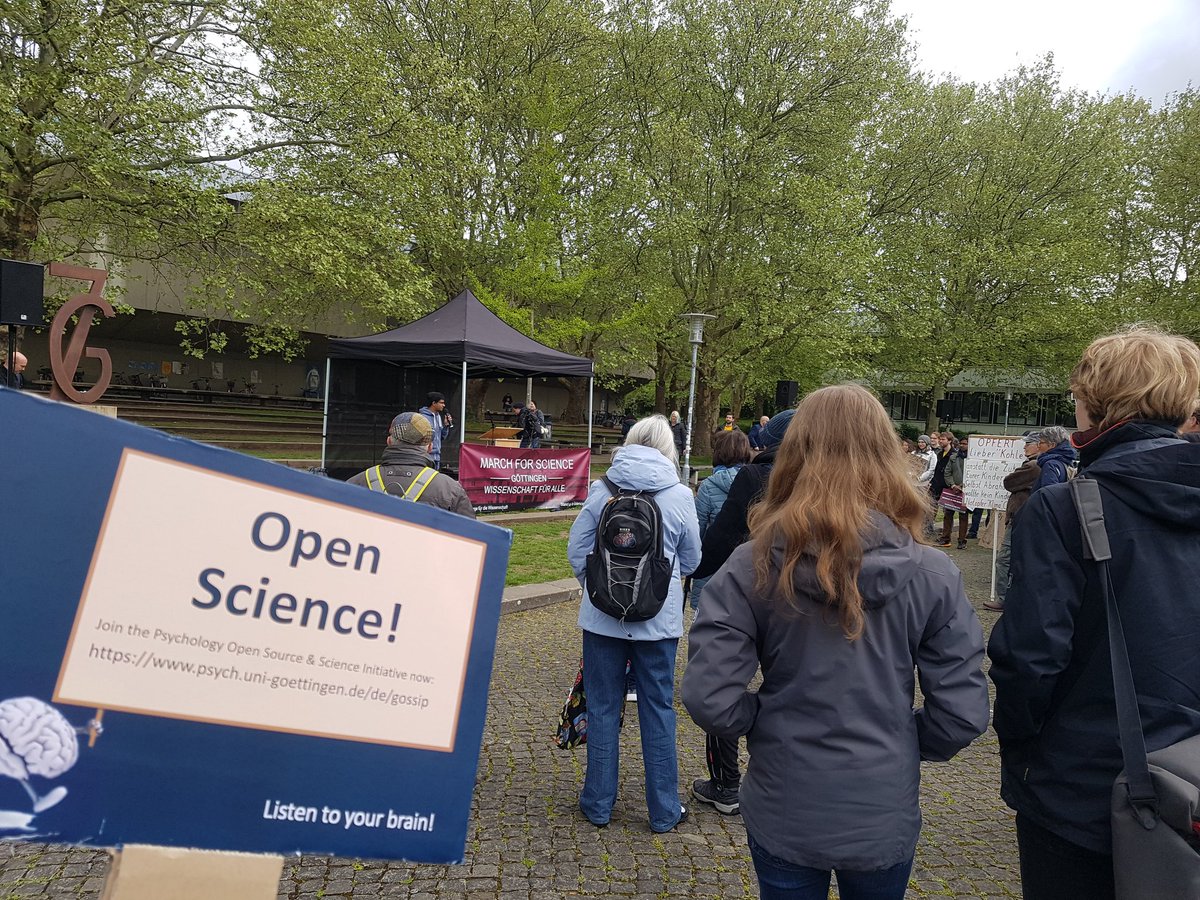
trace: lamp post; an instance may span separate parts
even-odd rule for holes
[[[1010,406],[1013,396],[1012,389],[1006,389],[1005,398],[1006,403],[1005,410],[1004,434],[1007,435],[1009,432],[1009,414]]]
[[[713,319],[714,315],[699,313],[685,313],[680,316],[687,321],[690,331],[690,342],[692,346],[691,367],[689,386],[689,398],[687,412],[687,421],[684,458],[681,463],[680,474],[680,482],[687,484],[690,474],[690,455],[692,440],[694,409],[695,388],[698,348],[703,342],[703,332],[706,320]]]

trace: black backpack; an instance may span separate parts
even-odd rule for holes
[[[603,613],[628,622],[646,621],[656,616],[666,600],[671,584],[673,565],[664,555],[661,511],[653,498],[659,491],[622,490],[604,475],[602,481],[613,496],[605,505],[598,520],[594,550],[586,558],[586,581],[590,602]]]

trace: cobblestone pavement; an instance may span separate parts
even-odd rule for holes
[[[740,816],[724,817],[693,804],[690,820],[671,834],[653,835],[647,826],[635,705],[630,705],[623,739],[620,795],[609,827],[600,831],[581,818],[576,805],[585,762],[585,751],[563,752],[551,747],[553,723],[578,660],[580,643],[574,603],[565,603],[502,617],[466,863],[451,867],[307,857],[286,861],[279,897],[288,900],[374,897],[452,900],[546,900],[566,896],[613,896],[635,900],[672,897],[731,898],[758,896]],[[922,800],[925,821],[908,897],[1011,897],[1020,895],[1012,816],[999,799],[997,742],[990,731],[952,762],[924,766]],[[107,855],[95,851],[34,844],[0,846],[0,900],[31,897],[99,897],[108,866]],[[948,551],[963,570],[969,593],[988,631],[996,616],[981,607],[988,594],[991,553],[973,544],[967,551]],[[703,735],[679,708],[680,787],[704,774]],[[681,642],[680,673],[687,653]]]

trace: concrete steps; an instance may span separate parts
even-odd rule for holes
[[[305,468],[320,465],[322,414],[320,410],[256,407],[234,404],[222,404],[219,400],[204,404],[151,400],[126,400],[117,402],[118,418],[182,437],[248,454],[295,468]]]

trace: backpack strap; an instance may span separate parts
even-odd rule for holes
[[[1103,506],[1098,481],[1084,476],[1069,480],[1070,490],[1082,533],[1085,558],[1095,562],[1099,571],[1099,583],[1106,607],[1111,666],[1119,736],[1127,783],[1128,801],[1140,823],[1149,831],[1155,827],[1158,816],[1158,800],[1149,771],[1144,738],[1126,642],[1111,577],[1110,564],[1112,555],[1104,518]]]
[[[374,491],[386,492],[386,487],[383,480],[381,472],[381,467],[377,465],[372,469],[368,469],[365,474],[368,489]],[[373,485],[371,479],[372,472],[374,474],[379,487]]]
[[[643,495],[649,497],[655,497],[662,489],[653,490],[645,489],[625,489],[621,488],[608,478],[606,474],[601,476],[601,480],[614,498],[623,493],[629,495]]]
[[[413,501],[417,501],[438,473],[437,471],[429,467],[423,467],[403,494],[401,499]]]

